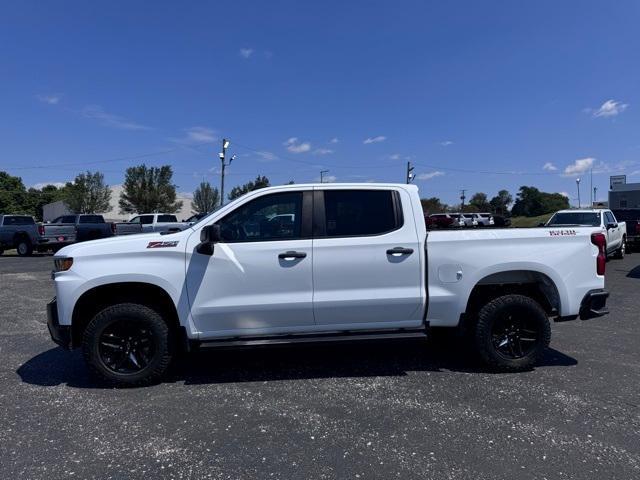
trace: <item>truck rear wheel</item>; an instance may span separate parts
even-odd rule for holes
[[[18,237],[16,244],[16,249],[19,256],[23,257],[31,255],[33,251],[33,247],[29,239],[25,237]]]
[[[92,370],[108,382],[123,386],[134,386],[151,384],[161,379],[171,361],[172,355],[170,332],[167,324],[159,314],[147,306],[131,303],[123,303],[108,307],[97,314],[88,324],[83,334],[82,347],[85,360]]]
[[[615,258],[619,259],[623,259],[625,255],[627,249],[626,248],[626,237],[623,237],[620,247],[615,251]]]
[[[550,324],[546,313],[536,301],[528,297],[521,295],[512,294],[496,298],[482,307],[479,313],[475,331],[475,346],[483,361],[491,367],[501,371],[521,371],[530,369],[541,359],[550,342]]]

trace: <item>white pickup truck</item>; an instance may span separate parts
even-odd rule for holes
[[[179,222],[176,216],[172,214],[153,213],[151,214],[141,214],[134,217],[127,223],[132,224],[140,224],[143,233],[152,232],[166,233],[167,232],[176,232],[186,229],[189,225],[183,222]]]
[[[575,210],[562,210],[555,213],[544,226],[551,227],[594,227],[603,233],[606,238],[606,250],[608,256],[612,254],[617,258],[624,258],[626,252],[627,238],[626,222],[618,222],[612,211],[607,209],[577,209]]]
[[[186,230],[170,234],[138,235],[87,242],[62,249],[55,257],[54,279],[57,296],[48,306],[48,326],[53,340],[66,348],[81,347],[91,369],[113,383],[135,385],[158,381],[176,352],[196,347],[243,346],[283,343],[426,337],[432,327],[461,327],[469,333],[480,356],[490,367],[513,372],[533,367],[550,342],[550,319],[563,320],[601,316],[606,313],[605,268],[605,236],[591,228],[489,229],[427,232],[417,186],[390,184],[315,184],[272,187],[253,191],[227,205]]]

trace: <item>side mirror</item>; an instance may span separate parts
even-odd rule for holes
[[[197,247],[197,252],[202,254],[209,255],[213,255],[213,248],[214,244],[221,241],[221,237],[220,226],[216,224],[208,225],[203,227],[200,233],[200,239],[201,243]]]
[[[615,223],[611,223],[613,222],[609,223],[608,223],[606,227],[608,231],[609,228],[610,229],[617,228],[618,225]]]

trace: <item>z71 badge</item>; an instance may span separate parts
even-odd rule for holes
[[[151,241],[153,242],[149,242],[146,248],[162,248],[175,247],[178,245],[179,241]]]

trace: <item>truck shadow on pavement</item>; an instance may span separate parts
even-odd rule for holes
[[[413,371],[482,373],[488,374],[492,372],[479,364],[478,360],[458,341],[438,338],[437,343],[411,340],[398,340],[386,343],[348,344],[264,347],[250,349],[218,350],[204,350],[179,357],[165,378],[164,383],[183,383],[188,385],[267,381],[278,381],[349,377],[404,376]],[[78,350],[70,353],[60,348],[54,348],[35,356],[20,367],[17,371],[23,382],[41,386],[54,386],[62,384],[77,388],[111,388],[90,375]],[[549,349],[537,368],[574,366],[577,360],[554,349]]]
[[[640,264],[629,271],[626,276],[627,277],[629,278],[640,279]]]

